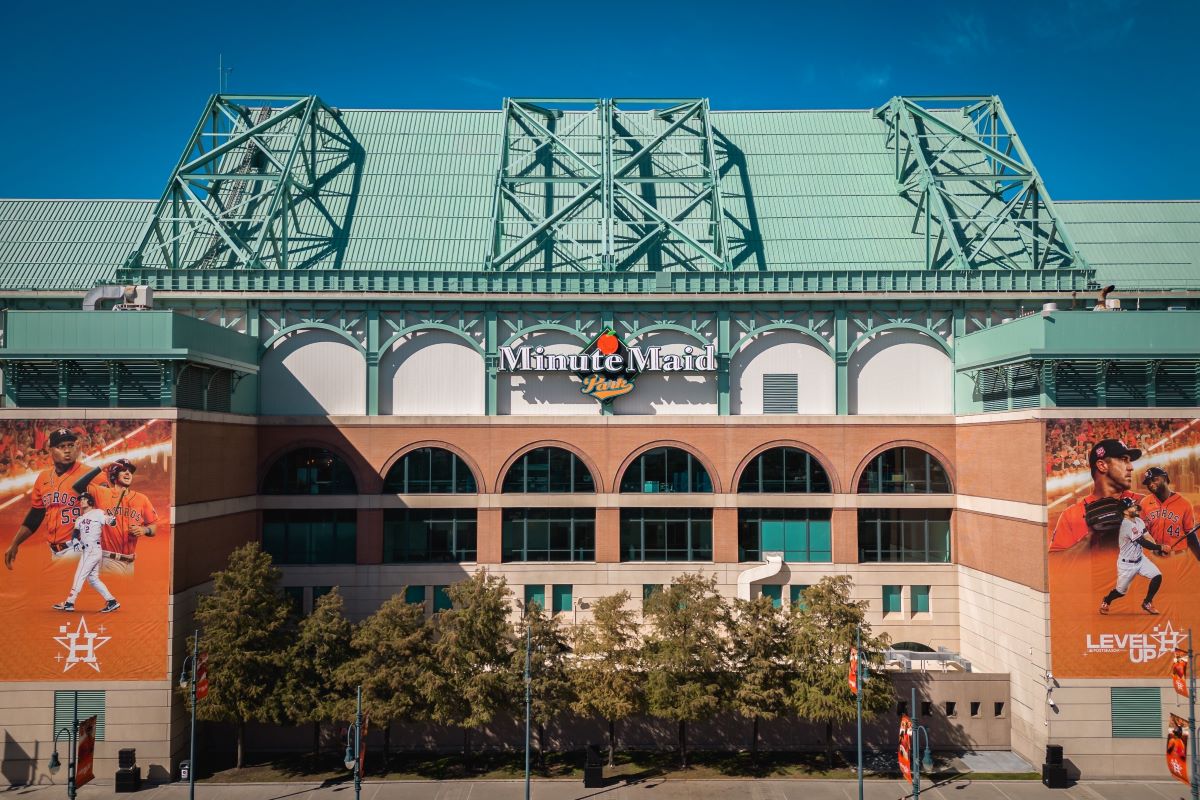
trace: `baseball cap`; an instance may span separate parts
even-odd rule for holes
[[[112,473],[115,472],[128,471],[134,474],[137,470],[137,467],[130,460],[123,458],[116,460],[108,466],[108,472]]]
[[[77,441],[77,436],[72,430],[65,428],[61,428],[52,432],[49,437],[49,442],[50,446],[57,446],[68,441]]]
[[[1147,486],[1151,480],[1156,477],[1161,477],[1169,481],[1169,475],[1166,470],[1158,467],[1149,467],[1143,475],[1142,484]]]
[[[1105,439],[1093,445],[1089,453],[1088,459],[1089,467],[1094,467],[1097,461],[1102,458],[1120,458],[1128,455],[1132,461],[1141,457],[1142,450],[1134,448],[1127,448],[1121,441],[1114,439]]]

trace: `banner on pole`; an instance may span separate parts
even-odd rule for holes
[[[92,716],[79,722],[77,743],[75,783],[76,788],[84,785],[94,779],[93,762],[97,716]]]
[[[900,717],[899,738],[899,743],[897,755],[900,769],[905,779],[911,783],[913,779],[911,764],[912,743],[913,731],[912,722],[909,716],[905,714]]]
[[[1170,725],[1167,732],[1166,757],[1168,769],[1173,777],[1185,784],[1190,785],[1190,781],[1188,773],[1188,758],[1189,734],[1187,721],[1173,714],[1170,717]]]
[[[856,647],[851,649],[850,653],[848,681],[851,692],[856,695],[858,694],[858,663],[859,655],[858,648]]]
[[[1188,684],[1188,652],[1177,648],[1175,651],[1172,666],[1172,679],[1175,690],[1180,696],[1189,697]]]
[[[203,699],[208,695],[209,685],[207,674],[207,662],[208,656],[207,652],[202,652],[198,654],[196,669],[196,700]]]

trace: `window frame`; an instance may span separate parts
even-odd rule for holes
[[[596,484],[594,475],[581,458],[571,450],[551,445],[545,445],[528,450],[515,460],[506,472],[501,484],[501,494],[596,494]],[[545,489],[531,488],[530,466],[542,466],[532,462],[535,457],[539,458],[545,454]],[[566,488],[557,488],[553,486],[557,469],[561,469],[562,465],[554,465],[554,458],[568,457]],[[515,474],[520,470],[519,479]]]
[[[954,490],[950,475],[942,461],[924,449],[911,446],[899,446],[886,449],[872,457],[865,466],[860,476],[857,487],[857,494],[953,494]],[[919,456],[925,460],[922,469],[923,476],[918,480],[908,480],[908,459],[913,456]],[[888,465],[884,462],[895,454],[899,454],[898,471],[891,471],[892,478],[885,481],[883,476]],[[934,471],[940,471],[939,482],[935,484]],[[894,478],[898,475],[900,480]]]
[[[394,564],[476,563],[478,558],[478,510],[473,508],[405,508],[383,510],[382,563]],[[400,552],[421,553],[421,548],[405,547],[403,540],[405,524],[423,525],[425,540],[424,552],[427,558],[403,558],[397,557]],[[449,528],[450,548],[434,548],[433,539],[438,534],[431,526],[447,524]]]
[[[784,544],[784,563],[832,563],[832,509],[812,508],[738,508],[738,563],[750,563],[762,560],[764,549],[762,545],[762,527],[764,522],[805,523],[805,538],[804,558],[788,558],[788,552],[799,554],[800,550],[787,550],[786,529]],[[825,556],[826,550],[814,550],[812,546],[812,525],[815,521],[827,523],[829,539],[828,558],[813,558],[813,552]],[[747,543],[755,543],[756,547],[748,547]]]
[[[596,508],[587,507],[545,508],[539,507],[503,508],[501,516],[501,563],[563,563],[596,562]],[[531,523],[546,523],[545,537],[546,545],[544,549],[530,547]],[[554,527],[567,525],[568,548],[553,547]],[[515,532],[513,526],[520,524],[520,548],[509,547]],[[531,553],[538,554],[545,553],[546,558],[530,558]],[[564,559],[550,556],[565,553],[569,556]]]
[[[622,474],[619,486],[619,494],[714,494],[714,484],[707,468],[700,459],[685,449],[672,446],[659,446],[647,450],[639,454],[628,466]],[[671,472],[671,458],[677,459],[681,456],[686,457],[686,490],[671,488],[671,476],[681,474]],[[662,457],[662,480],[653,476],[647,477],[647,463],[651,458]],[[664,488],[657,488],[647,492],[646,487],[651,484]]]
[[[357,536],[358,530],[356,509],[317,509],[289,508],[285,509],[268,509],[263,511],[261,534],[262,549],[271,556],[274,563],[281,565],[308,565],[357,564]],[[313,525],[333,525],[333,540],[325,546],[341,557],[331,560],[320,557],[319,543],[314,539]],[[275,549],[273,540],[276,534],[268,528],[279,524],[283,525],[283,536],[281,549]],[[309,529],[303,533],[305,540],[303,547],[292,537],[299,537],[301,524]],[[350,535],[345,539],[341,538],[343,524],[350,527]],[[302,549],[304,553],[304,560],[294,560],[292,556]]]
[[[619,534],[620,560],[624,563],[666,563],[671,562],[682,563],[713,562],[713,508],[646,507],[620,509]],[[663,543],[663,547],[647,548],[647,523],[651,525],[661,525],[661,535],[657,536]],[[682,524],[687,543],[684,547],[670,546],[671,537],[679,535]],[[663,558],[646,558],[648,553],[662,553]],[[637,543],[633,543],[633,529],[636,525]],[[668,556],[682,554],[684,558],[672,558]],[[707,537],[707,548],[704,541]]]
[[[267,469],[261,485],[261,494],[275,496],[313,496],[354,495],[358,493],[357,484],[353,471],[345,460],[331,449],[317,446],[305,446],[295,448],[278,456]],[[322,482],[315,480],[320,467],[311,462],[319,458],[329,458],[330,480]],[[301,468],[312,470],[314,475],[304,479],[297,473]],[[305,458],[310,459],[309,464],[303,465],[296,462]],[[321,486],[331,486],[329,490],[321,490]]]
[[[744,468],[738,480],[737,494],[832,494],[832,483],[823,465],[808,451],[790,444],[769,448],[757,454]],[[788,461],[800,457],[804,459],[804,476],[802,480],[789,479]],[[768,459],[779,455],[781,478],[769,479],[763,476],[768,466]],[[780,488],[764,488],[778,484]]]
[[[461,456],[446,448],[430,445],[411,449],[393,463],[384,476],[382,494],[434,494],[445,495],[478,494],[478,482],[473,471]],[[435,457],[449,456],[450,477],[434,477]],[[427,473],[428,477],[424,479],[409,476],[419,465],[413,462],[423,454],[428,456]],[[434,491],[435,485],[448,486],[449,491]]]
[[[858,510],[858,563],[952,563],[953,550],[952,541],[952,510],[947,508],[867,508]],[[945,545],[944,558],[929,558],[941,554],[939,549],[931,546],[930,524],[945,522]],[[920,539],[924,544],[919,550],[905,546],[906,534],[916,533],[905,528],[905,523],[913,525],[921,523]],[[886,538],[884,526],[888,523],[899,524],[899,530],[889,530]],[[918,554],[924,557],[910,557]]]

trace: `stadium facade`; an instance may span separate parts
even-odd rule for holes
[[[38,781],[76,689],[102,721],[99,772],[115,769],[117,748],[135,745],[155,778],[174,773],[188,737],[184,711],[174,690],[196,597],[235,546],[257,539],[283,567],[285,587],[302,608],[336,584],[357,620],[405,586],[412,600],[443,608],[444,587],[483,567],[569,621],[587,620],[593,599],[627,589],[635,600],[688,570],[714,574],[728,597],[769,595],[785,603],[826,574],[850,574],[873,627],[898,642],[897,664],[928,672],[935,744],[1012,749],[1040,766],[1046,744],[1059,744],[1084,776],[1160,775],[1167,716],[1179,706],[1168,676],[1177,634],[1195,624],[1199,568],[1193,551],[1163,559],[1157,616],[1140,612],[1141,578],[1109,615],[1097,616],[1117,556],[1097,529],[1077,548],[1049,548],[1059,518],[1095,488],[1088,457],[1105,438],[1135,448],[1133,492],[1149,463],[1166,469],[1190,508],[1199,492],[1200,202],[1054,202],[998,97],[894,98],[876,110],[714,112],[706,99],[507,99],[500,111],[349,110],[309,97],[212,97],[158,200],[0,200],[0,292],[4,305],[0,545],[33,527],[0,580],[7,628],[22,632],[0,658],[5,778]],[[128,456],[134,483],[154,508],[155,530],[109,545],[100,575],[123,608],[101,617],[99,595],[83,587],[74,616],[52,609],[73,582],[61,556],[88,470]],[[97,489],[117,509],[131,496],[113,479]],[[1112,313],[1092,313],[1098,288],[1113,284]]]

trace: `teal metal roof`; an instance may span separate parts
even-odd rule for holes
[[[1096,272],[1096,279],[1104,284],[1115,284],[1120,288],[1200,289],[1200,201],[1100,201],[1058,202],[1059,212],[1069,226],[1076,243]]]
[[[924,270],[924,239],[913,204],[897,192],[892,154],[885,145],[885,126],[868,110],[852,111],[713,111],[712,125],[723,168],[720,189],[731,217],[746,221],[746,230],[729,231],[744,255],[736,264],[736,273],[873,272]],[[493,196],[501,141],[502,112],[341,110],[339,119],[361,149],[328,157],[346,160],[322,188],[324,208],[303,207],[293,229],[301,232],[339,221],[328,246],[315,247],[300,268],[306,272],[433,274],[481,272],[490,246]],[[77,289],[116,279],[116,271],[134,247],[155,205],[150,201],[59,200],[55,201],[0,200],[0,289]],[[1070,203],[1057,204],[1076,244],[1102,280],[1128,288],[1200,288],[1200,203]]]
[[[152,211],[153,202],[138,200],[0,200],[0,289],[74,289],[91,287],[98,282],[114,279],[115,271],[138,238]]]

